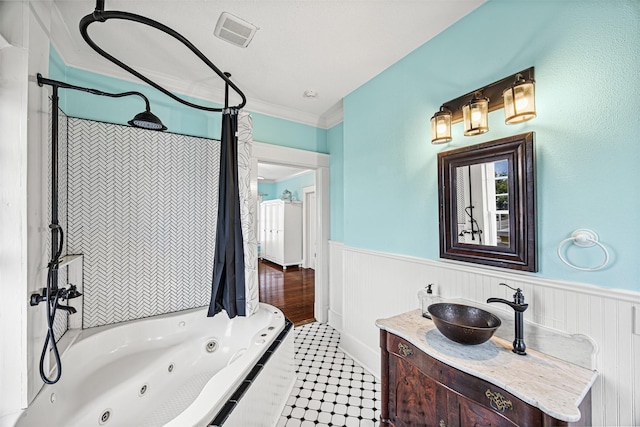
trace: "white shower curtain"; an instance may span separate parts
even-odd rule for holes
[[[256,216],[256,194],[252,194],[250,187],[250,180],[252,149],[252,120],[249,113],[241,111],[238,118],[238,174],[244,253],[245,263],[246,315],[251,317],[257,310],[259,301],[258,288],[257,242],[254,224]]]

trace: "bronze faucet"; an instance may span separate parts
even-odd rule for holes
[[[515,289],[509,286],[504,283],[500,283],[500,285],[506,286],[516,291],[516,292],[513,296],[514,300],[513,302],[499,298],[489,298],[486,303],[498,302],[506,304],[513,308],[515,312],[515,338],[513,342],[513,352],[519,355],[526,355],[526,347],[523,335],[523,312],[528,308],[528,304],[524,304],[525,298],[520,288]]]

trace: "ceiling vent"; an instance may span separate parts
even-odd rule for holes
[[[234,45],[246,48],[249,44],[258,28],[254,25],[247,22],[227,12],[223,12],[220,17],[217,23],[214,31],[214,35],[221,39],[226,41]]]

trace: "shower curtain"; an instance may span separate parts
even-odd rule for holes
[[[238,171],[238,146],[237,142],[238,120],[238,110],[228,108],[223,111],[222,120],[218,208],[218,213],[211,299],[208,311],[208,317],[213,316],[224,309],[230,318],[246,315],[245,274],[244,252],[240,206]]]

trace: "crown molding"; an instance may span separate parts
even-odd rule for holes
[[[324,118],[324,128],[329,129],[337,125],[343,121],[343,117],[344,113],[343,108],[343,100],[341,99],[321,116]]]
[[[310,113],[303,112],[257,99],[253,99],[247,98],[247,104],[245,108],[254,113],[262,114],[273,117],[287,120],[319,128],[326,129],[325,122],[322,116],[317,115]]]

